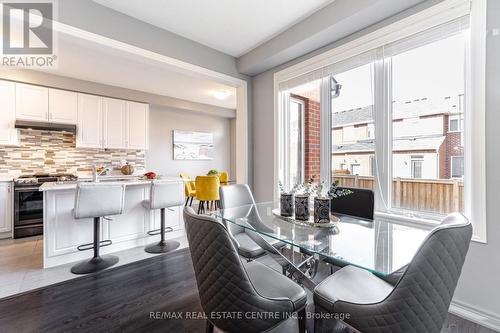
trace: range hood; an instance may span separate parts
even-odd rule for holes
[[[72,133],[76,134],[76,125],[68,124],[59,124],[46,122],[26,121],[20,120],[15,121],[15,128],[22,129],[44,130],[47,131],[59,131]]]

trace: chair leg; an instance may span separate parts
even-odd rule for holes
[[[207,319],[206,332],[207,333],[213,333],[214,331],[214,325],[208,320]]]
[[[192,206],[193,201],[194,197],[191,197],[190,203],[189,206]]]
[[[93,223],[94,221],[93,230],[93,258],[79,263],[75,265],[71,268],[71,272],[75,274],[85,274],[97,272],[112,266],[116,264],[119,260],[118,257],[110,255],[100,256],[99,251],[100,243],[100,225],[101,217],[95,217]]]
[[[180,243],[176,241],[170,240],[166,241],[165,238],[165,208],[161,208],[160,214],[161,218],[161,231],[160,236],[161,234],[161,239],[159,243],[150,245],[145,248],[146,252],[155,254],[158,253],[165,253],[174,250],[180,246]]]
[[[305,306],[303,309],[298,312],[298,319],[299,329],[299,333],[305,333],[306,331],[306,311]]]
[[[199,201],[198,204],[198,209],[197,213],[200,214],[201,214],[201,212],[203,205],[203,201]]]
[[[187,206],[189,201],[189,197],[186,197],[185,208]]]

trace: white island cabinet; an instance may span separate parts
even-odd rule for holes
[[[74,206],[76,190],[76,184],[67,184],[45,183],[39,189],[44,192],[44,258],[43,262],[44,268],[51,267],[92,257],[92,251],[78,251],[77,246],[84,244],[91,243],[93,235],[93,219],[84,219],[78,220],[74,219],[72,211]],[[145,245],[159,241],[159,235],[149,236],[146,232],[160,228],[160,211],[156,210],[151,212],[143,207],[142,202],[149,198],[150,181],[131,180],[119,182],[126,185],[125,200],[125,207],[122,215],[112,216],[110,221],[103,219],[101,225],[101,240],[111,239],[113,245],[101,247],[101,253],[105,254]],[[184,235],[184,227],[181,207],[177,207],[172,210],[166,209],[166,225],[174,230],[165,234],[167,239],[175,238]],[[172,177],[171,181],[180,181]]]

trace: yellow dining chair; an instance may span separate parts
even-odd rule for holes
[[[219,175],[220,184],[223,185],[228,185],[229,181],[229,176],[228,172],[224,172],[226,171],[222,172]]]
[[[185,187],[184,185],[186,199],[185,206],[187,206],[189,201],[189,205],[192,206],[193,199],[196,197],[196,191],[195,182],[191,180],[191,177],[188,174],[184,173],[180,173],[180,178],[185,180],[189,180],[191,181],[185,181]]]
[[[219,206],[219,192],[220,182],[218,176],[197,176],[195,180],[196,193],[196,197],[199,202],[198,210],[198,214],[205,212],[205,202],[206,204],[206,208],[208,211],[215,206],[216,210]]]

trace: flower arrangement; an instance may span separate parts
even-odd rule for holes
[[[278,185],[280,192],[280,194],[287,194],[294,195],[300,193],[301,193],[302,189],[304,186],[303,184],[299,183],[294,184],[294,186],[288,191],[286,191],[282,182],[280,181],[278,181]]]
[[[332,183],[328,192],[328,197],[332,198],[336,198],[349,195],[353,193],[354,192],[348,189],[339,189],[339,185],[338,187],[339,181],[337,180]]]
[[[216,169],[211,169],[207,174],[207,176],[215,176],[219,174],[218,170]]]

